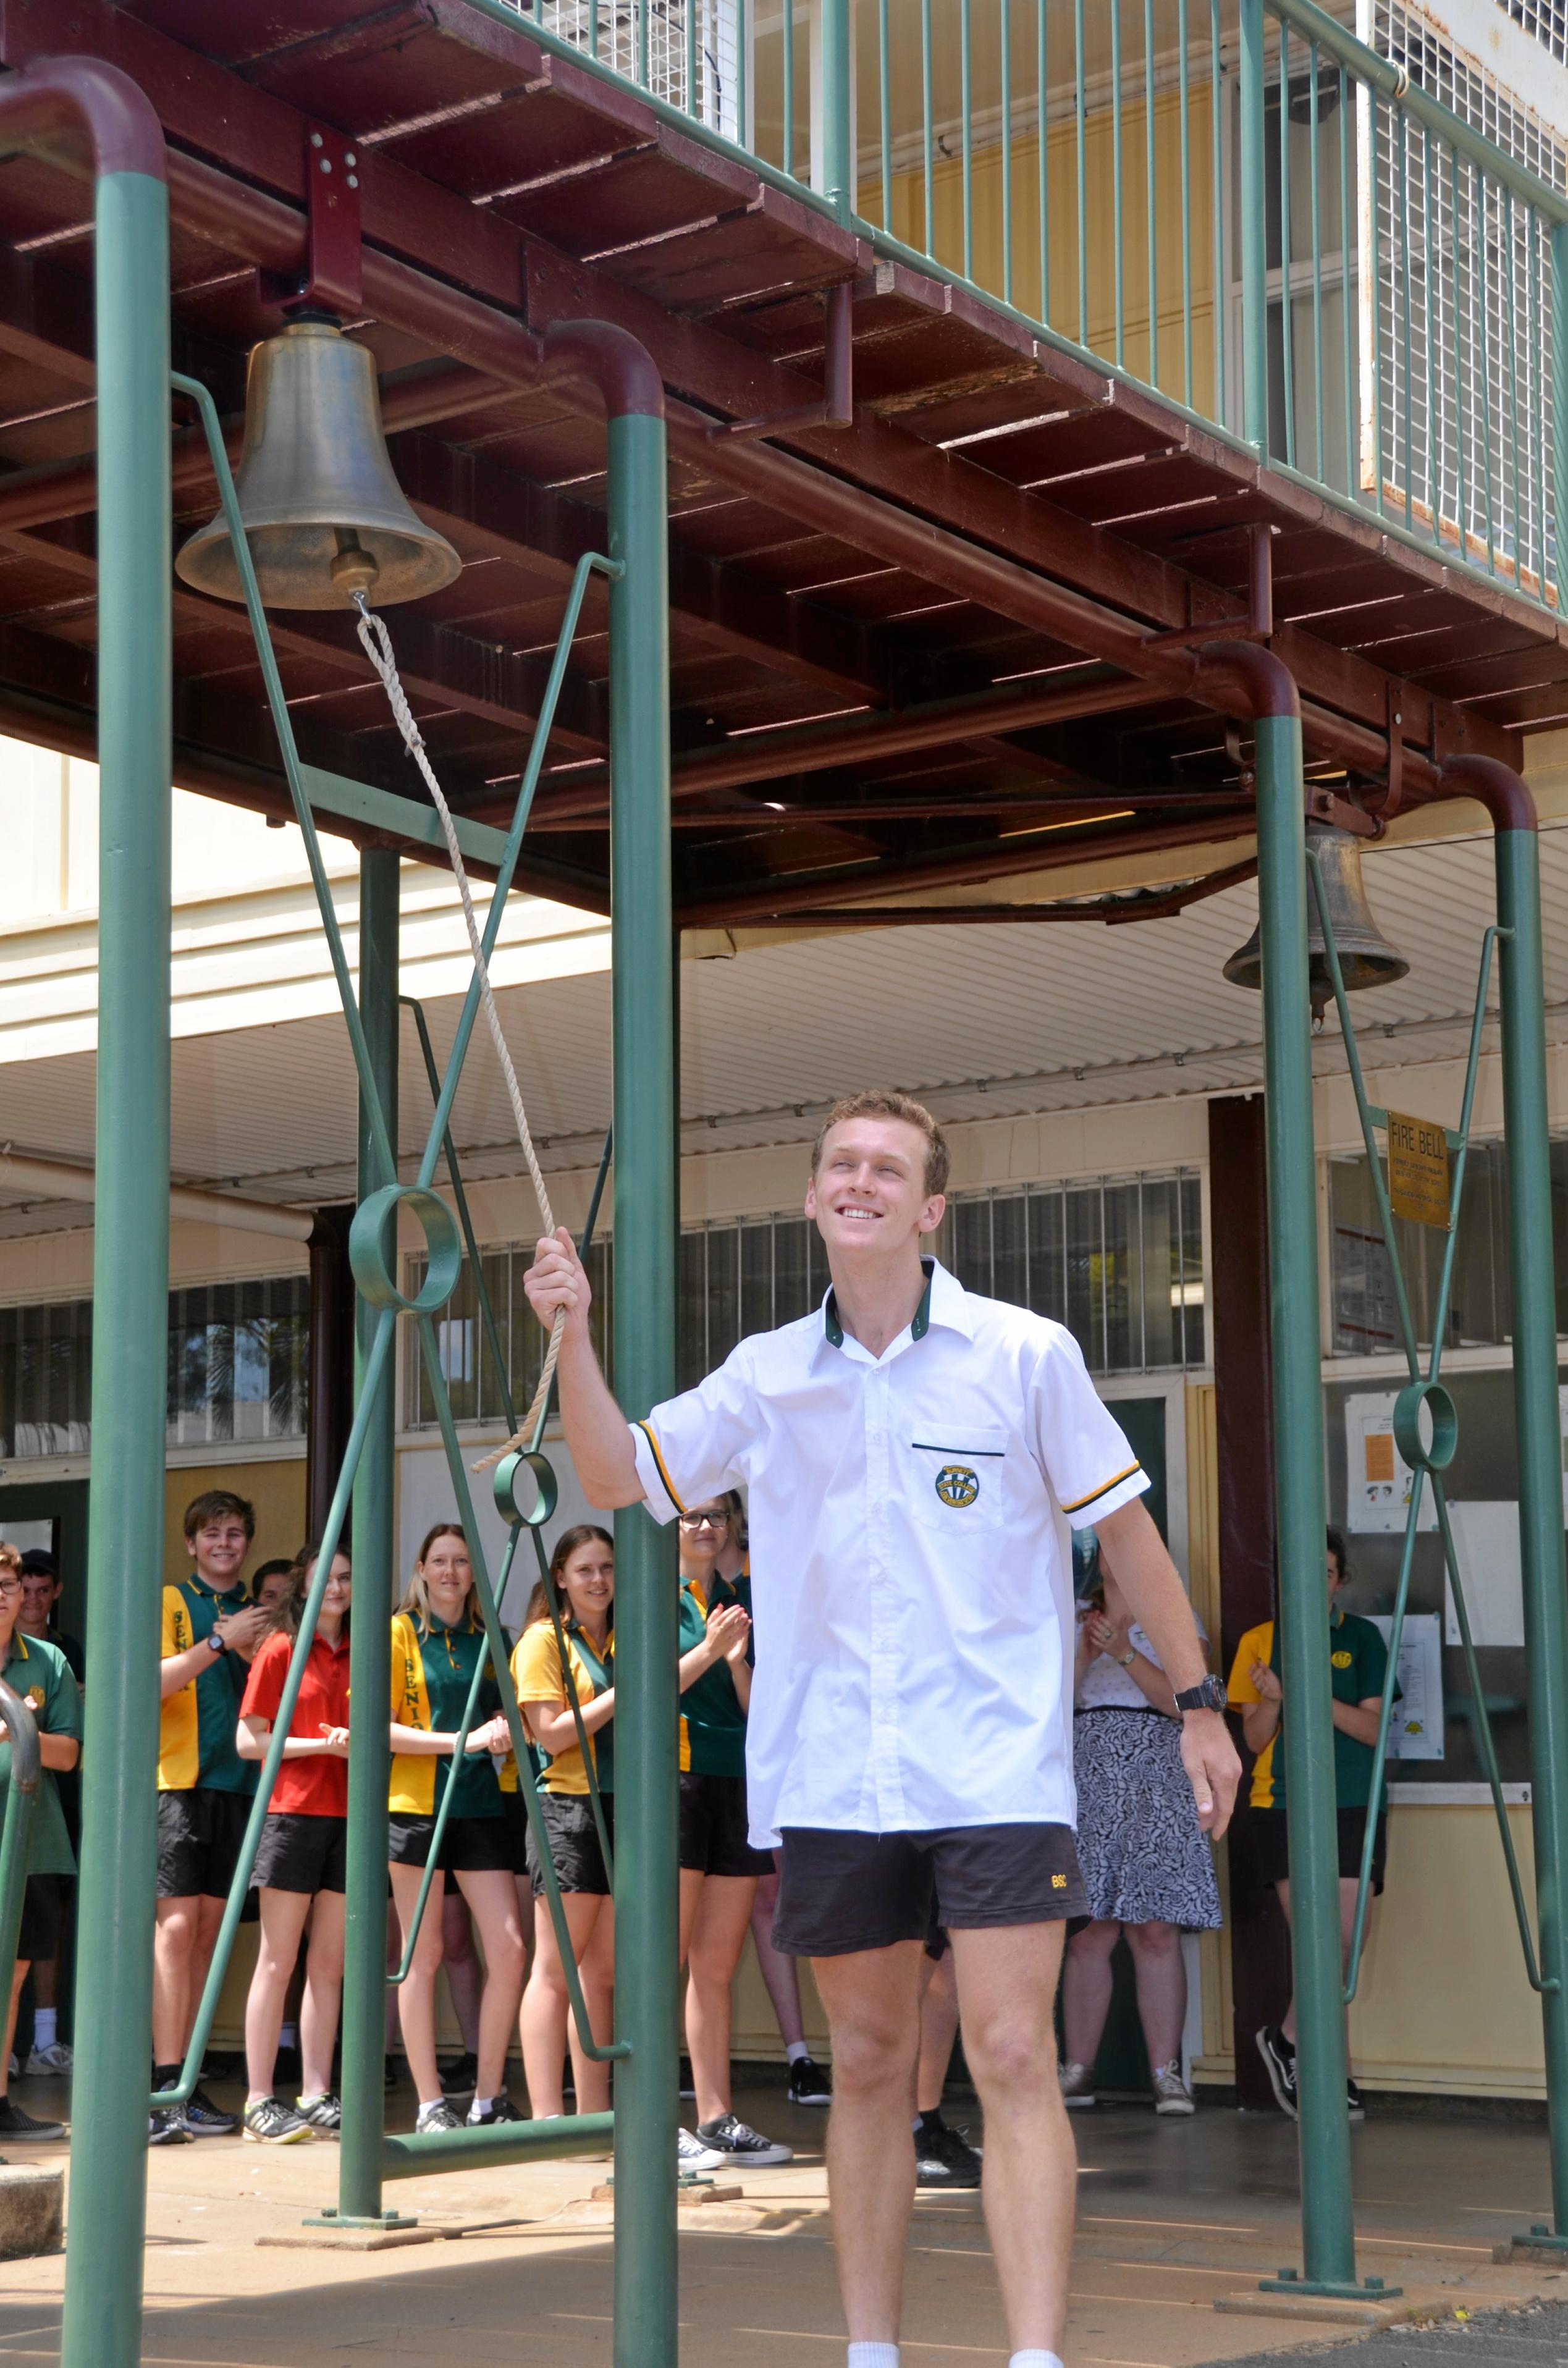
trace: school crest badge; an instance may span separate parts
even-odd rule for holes
[[[939,1470],[934,1481],[936,1492],[944,1503],[954,1509],[964,1509],[973,1505],[980,1492],[979,1474],[970,1467],[960,1464],[947,1464]]]

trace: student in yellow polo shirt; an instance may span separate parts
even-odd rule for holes
[[[1329,1636],[1337,1819],[1342,1959],[1347,1964],[1375,1761],[1375,1746],[1387,1666],[1387,1645],[1372,1622],[1344,1610],[1335,1600],[1349,1578],[1343,1534],[1332,1527],[1326,1532],[1325,1567],[1330,1603]],[[1284,1756],[1278,1744],[1290,1686],[1281,1670],[1278,1622],[1259,1622],[1240,1639],[1227,1690],[1229,1707],[1241,1711],[1244,1737],[1255,1758],[1250,1799],[1259,1872],[1275,1888],[1288,1923],[1291,1918],[1288,1829],[1284,1804]],[[1279,2024],[1264,2026],[1256,2042],[1281,2111],[1296,2117],[1295,2001],[1292,1996]],[[1372,1865],[1373,1893],[1383,1890],[1387,1810],[1379,1816]],[[1365,2103],[1353,2078],[1346,2082],[1350,2118],[1363,2118]]]

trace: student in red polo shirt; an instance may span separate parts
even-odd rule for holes
[[[260,1894],[261,1940],[245,2013],[248,2089],[243,2135],[253,2141],[283,2144],[340,2133],[341,2107],[330,2086],[343,1975],[347,1771],[349,1559],[341,1552],[335,1555],[267,1816],[251,1884]],[[266,1639],[255,1656],[243,1700],[236,1744],[242,1758],[263,1760],[282,1695],[303,1605],[319,1555],[315,1546],[302,1549]],[[307,1917],[311,1925],[301,2024],[301,2092],[292,2109],[273,2094],[280,2021]]]

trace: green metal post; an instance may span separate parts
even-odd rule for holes
[[[1568,1953],[1563,1925],[1568,1901],[1568,1580],[1565,1565],[1544,1017],[1544,992],[1538,835],[1532,826],[1496,829],[1495,862],[1512,1298],[1513,1370],[1519,1464],[1519,1505],[1529,1699],[1532,1813],[1552,2194],[1552,2234],[1568,2242]]]
[[[855,211],[857,193],[853,119],[853,61],[851,53],[851,0],[818,0],[821,11],[819,68],[822,86],[817,96],[821,127],[821,165],[824,189],[840,222],[847,224]]]
[[[386,1988],[387,1818],[390,1754],[387,1714],[354,1718],[350,1732],[345,1976],[342,2010],[343,2118],[339,2171],[339,2220],[383,2219],[381,2200]],[[350,1679],[353,1702],[384,1712],[390,1697],[390,1620],[396,1583],[393,1527],[395,1405],[393,1370],[389,1364],[354,1484],[352,1549],[356,1600],[350,1643]],[[389,849],[364,852],[360,868],[358,1002],[374,1082],[391,1141],[397,1141],[399,857]],[[364,1096],[359,1111],[358,1199],[396,1179],[386,1174]],[[361,1383],[378,1313],[359,1297],[356,1305],[357,1386]]]
[[[1316,1200],[1308,977],[1301,730],[1298,712],[1258,715],[1255,725],[1267,1103],[1267,1186],[1280,1644],[1287,1703],[1282,1737],[1290,1849],[1304,2282],[1315,2290],[1356,2291],[1340,1949],[1336,1822],[1325,1565],[1324,1437],[1320,1359]]]
[[[615,1295],[613,1315],[614,1388],[628,1415],[641,1415],[675,1390],[676,1177],[673,1038],[665,444],[662,386],[640,348],[595,325],[608,405],[609,555],[623,570],[609,590]],[[615,2368],[676,2368],[676,2136],[677,2124],[676,1585],[674,1539],[637,1507],[617,1516],[616,2032],[631,2051],[615,2074]]]
[[[148,172],[108,171],[97,180],[95,303],[97,365],[99,903],[91,1526],[86,1640],[88,1667],[77,1966],[94,1977],[90,2009],[77,2017],[70,2226],[61,2359],[71,2368],[133,2368],[140,2356],[151,2025],[168,1316],[170,833],[171,818],[171,527],[167,188]]]
[[[1266,28],[1263,0],[1239,0],[1239,234],[1241,246],[1243,437],[1267,459],[1268,442],[1265,63]]]

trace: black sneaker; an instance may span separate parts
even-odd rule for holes
[[[435,2131],[457,2130],[463,2125],[445,2098],[419,2106],[415,2127],[416,2135]]]
[[[471,2100],[476,2091],[477,2062],[474,2055],[466,2053],[445,2066],[439,2068],[439,2082],[443,2096],[450,2100]]]
[[[733,2112],[698,2124],[697,2135],[702,2146],[727,2163],[752,2168],[772,2167],[793,2159],[793,2149],[767,2139],[744,2123]]]
[[[798,2106],[828,2107],[832,2100],[831,2072],[808,2055],[792,2062],[789,2067],[788,2089],[790,2101]]]
[[[47,2142],[61,2139],[65,2135],[65,2125],[58,2122],[40,2120],[32,2116],[7,2097],[0,2097],[0,2139],[17,2142]]]
[[[398,2076],[397,2058],[389,2053],[384,2058],[383,2086],[384,2091],[389,2092],[394,2089],[397,2085]]]
[[[181,2145],[193,2142],[193,2134],[187,2123],[183,2108],[177,2106],[170,2108],[157,2108],[150,2112],[148,2141],[150,2146]]]
[[[521,2123],[525,2117],[515,2108],[506,2095],[503,2093],[491,2100],[488,2106],[482,2112],[476,2100],[470,2108],[466,2120],[466,2126],[476,2127]]]
[[[956,2189],[977,2189],[982,2181],[982,2156],[968,2141],[965,2133],[946,2123],[939,2110],[922,2115],[920,2128],[915,2135],[917,2186]]]
[[[1256,2044],[1265,2065],[1278,2108],[1292,2120],[1298,2117],[1297,2098],[1296,2051],[1278,2026],[1264,2026],[1256,2032]]]
[[[253,2142],[285,2145],[307,2141],[313,2136],[312,2125],[297,2112],[286,2105],[275,2096],[269,2095],[245,2104],[243,2117],[244,2140]]]
[[[301,2096],[295,2100],[295,2112],[320,2135],[329,2137],[338,2137],[341,2132],[342,2112],[340,2099],[329,2090],[310,2097]]]
[[[238,2117],[218,2108],[199,2085],[195,2088],[185,2108],[185,2117],[192,2136],[199,2138],[233,2134],[238,2125]]]
[[[1366,2111],[1364,2100],[1355,2078],[1349,2078],[1346,2083],[1347,2117],[1352,2121],[1364,2121]]]

